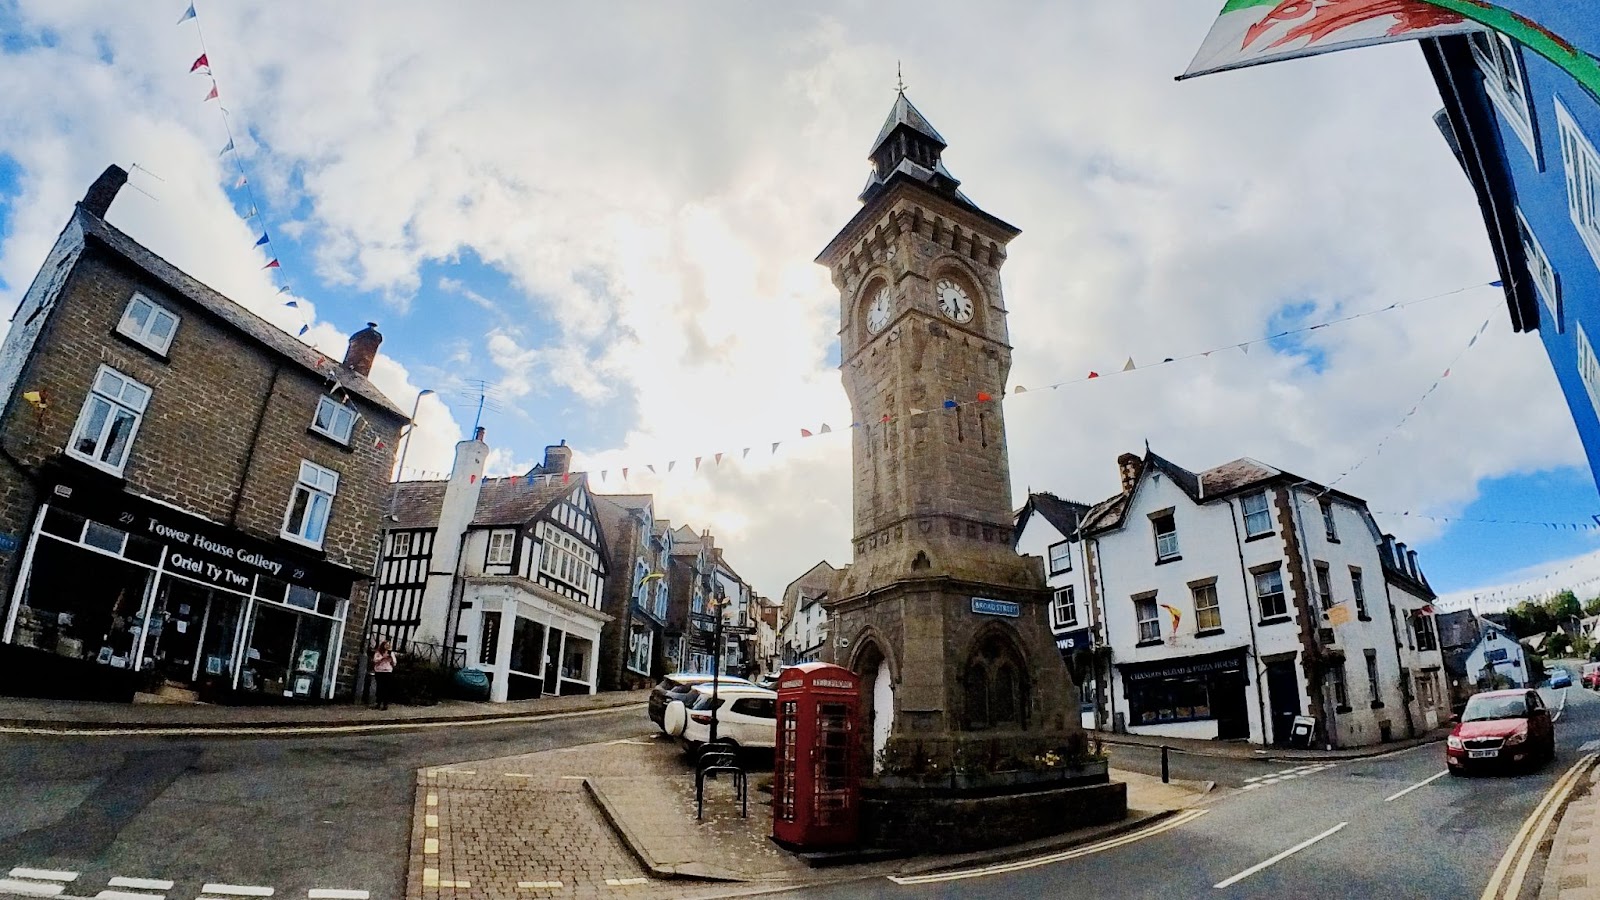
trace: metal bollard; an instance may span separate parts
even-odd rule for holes
[[[1169,750],[1169,746],[1161,745],[1161,779],[1163,783],[1170,783]]]

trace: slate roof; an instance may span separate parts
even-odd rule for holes
[[[1179,488],[1193,500],[1199,501],[1200,495],[1200,478],[1194,473],[1152,452],[1147,451],[1145,460],[1147,469],[1152,466],[1168,475]]]
[[[409,414],[399,408],[366,377],[345,367],[316,349],[303,343],[170,263],[123,232],[79,206],[75,215],[86,236],[135,265],[193,304],[205,310],[248,338],[320,377],[337,380],[347,391],[403,421],[409,420]]]
[[[1212,468],[1200,473],[1200,484],[1205,498],[1238,490],[1285,474],[1284,471],[1245,456]]]
[[[947,143],[928,121],[910,102],[904,93],[900,91],[873,144],[869,155],[875,154],[898,126],[905,125],[938,144],[941,148],[948,147]]]
[[[575,473],[569,482],[555,481],[530,485],[525,476],[484,478],[472,526],[519,525],[534,519],[555,501],[586,481],[584,473]],[[400,482],[390,487],[394,516],[387,525],[391,528],[431,528],[437,525],[447,484],[446,480]]]
[[[1050,492],[1030,493],[1027,502],[1017,516],[1016,527],[1016,534],[1020,537],[1030,515],[1037,513],[1053,526],[1064,537],[1070,538],[1075,535],[1080,521],[1090,508],[1087,504],[1061,499]]]
[[[1441,647],[1446,649],[1463,647],[1470,649],[1477,641],[1481,634],[1481,627],[1473,610],[1460,610],[1452,612],[1440,613],[1436,615],[1435,620]]]
[[[390,486],[389,493],[392,516],[383,527],[398,529],[435,527],[438,521],[446,487],[449,482],[442,480],[402,481]]]

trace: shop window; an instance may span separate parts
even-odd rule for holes
[[[86,399],[67,449],[69,454],[99,468],[120,476],[127,460],[128,452],[150,398],[150,389],[103,364],[97,372],[92,390]]]
[[[355,409],[328,396],[321,396],[319,400],[311,428],[315,431],[340,443],[348,445],[350,441],[356,416]]]
[[[1055,591],[1051,606],[1051,624],[1053,629],[1058,631],[1078,627],[1079,619],[1075,599],[1075,591],[1073,586],[1066,586]]]
[[[139,294],[133,294],[117,327],[117,332],[160,355],[167,355],[179,321],[177,316]]]
[[[1070,542],[1063,541],[1049,547],[1049,565],[1051,574],[1058,574],[1070,571],[1072,566],[1071,561]]]
[[[486,558],[486,565],[508,565],[512,564],[516,535],[516,531],[494,531],[490,533]]]
[[[120,529],[89,520],[86,525],[82,543],[101,549],[116,555],[122,555],[123,551],[128,539],[128,534]]]
[[[1261,619],[1265,620],[1288,617],[1288,613],[1282,575],[1281,566],[1274,566],[1269,569],[1255,573],[1254,579]]]
[[[1323,499],[1320,503],[1321,513],[1325,530],[1325,538],[1331,542],[1338,542],[1338,537],[1334,514],[1334,504],[1329,500]]]
[[[283,537],[315,547],[321,547],[324,538],[333,500],[336,494],[339,475],[335,472],[305,460],[300,463],[299,479],[294,489],[282,533]]]
[[[1317,590],[1321,609],[1325,611],[1331,609],[1334,604],[1331,588],[1331,580],[1328,563],[1317,561],[1314,565],[1316,577]]]
[[[1212,718],[1208,683],[1194,678],[1162,678],[1135,682],[1129,688],[1131,725],[1153,725],[1171,722],[1202,720]]]
[[[629,638],[629,652],[627,660],[627,667],[631,670],[642,675],[650,675],[651,661],[653,649],[653,633],[651,629],[636,624],[631,627]]]
[[[1159,608],[1154,597],[1137,599],[1134,601],[1138,630],[1138,643],[1143,644],[1160,642]]]
[[[131,669],[138,667],[136,656],[138,639],[143,626],[142,609],[151,575],[150,571],[126,561],[46,536],[38,541],[14,624],[12,643],[71,658],[97,662],[110,668]]]
[[[517,616],[514,620],[509,669],[539,678],[543,672],[544,630],[540,624],[524,617]]]
[[[1245,531],[1248,539],[1269,534],[1273,531],[1267,496],[1266,492],[1262,491],[1245,496],[1242,503],[1244,514]]]
[[[1222,630],[1219,599],[1214,584],[1195,586],[1192,590],[1196,619],[1196,632]]]
[[[562,656],[561,675],[565,679],[583,682],[589,682],[589,660],[591,649],[591,642],[586,639],[581,639],[568,635],[563,648]]]

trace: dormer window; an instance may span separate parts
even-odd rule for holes
[[[170,348],[179,320],[176,315],[157,305],[142,295],[136,293],[131,298],[117,327],[118,333],[164,357]]]
[[[327,396],[322,396],[319,401],[312,425],[312,430],[342,444],[349,444],[355,419],[354,409]]]

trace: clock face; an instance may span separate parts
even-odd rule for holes
[[[876,334],[883,330],[889,321],[893,303],[890,289],[886,286],[879,289],[871,302],[867,312],[867,325],[870,333]]]
[[[959,323],[969,323],[973,316],[973,308],[971,299],[963,288],[950,279],[939,279],[935,288],[940,309],[949,318]]]

